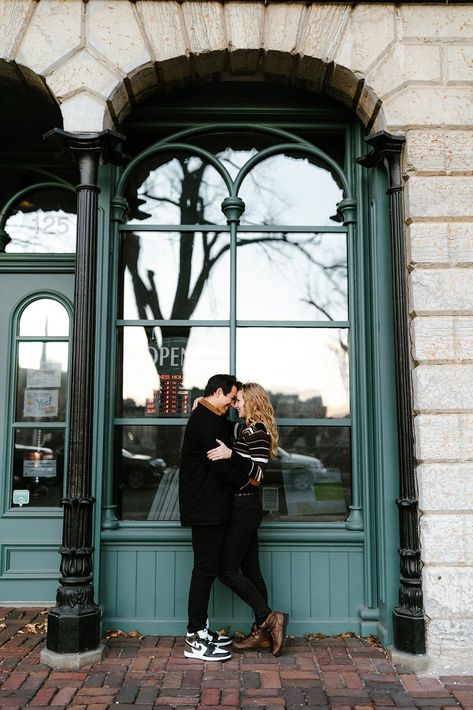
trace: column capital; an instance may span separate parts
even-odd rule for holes
[[[112,130],[106,130],[94,133],[82,133],[68,132],[58,128],[54,128],[43,135],[44,140],[48,141],[57,149],[59,158],[66,159],[71,159],[79,165],[81,184],[95,185],[97,181],[97,169],[100,161],[120,165],[127,161],[128,157],[122,152],[122,143],[127,139],[124,135]]]
[[[401,189],[402,185],[401,180],[401,169],[400,171],[402,149],[406,141],[405,136],[398,134],[392,134],[386,131],[380,131],[365,137],[364,141],[371,149],[369,153],[358,158],[356,162],[367,168],[371,168],[384,162],[388,173],[390,189]]]

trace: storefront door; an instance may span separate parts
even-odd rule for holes
[[[70,353],[69,340],[71,324],[74,277],[71,265],[42,270],[41,257],[36,257],[37,264],[33,274],[32,258],[17,257],[3,259],[0,265],[1,300],[0,319],[0,402],[1,461],[0,574],[0,602],[42,602],[54,600],[60,560],[58,550],[62,532],[62,516],[61,499],[64,493],[66,461],[68,381]]]

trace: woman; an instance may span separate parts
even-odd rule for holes
[[[278,434],[272,406],[264,388],[255,383],[247,383],[242,385],[237,394],[234,406],[245,423],[235,425],[233,450],[219,441],[219,446],[209,451],[207,455],[211,461],[230,457],[233,464],[248,473],[248,482],[233,495],[231,517],[225,539],[219,576],[220,580],[231,589],[253,609],[255,620],[251,633],[240,642],[234,642],[233,647],[235,651],[272,649],[274,655],[278,656],[285,642],[288,614],[272,611],[268,604],[267,588],[260,569],[257,534],[263,515],[259,486],[269,459],[277,455]]]

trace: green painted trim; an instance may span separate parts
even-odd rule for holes
[[[350,325],[349,321],[334,321],[324,320],[312,321],[308,320],[300,321],[265,321],[257,320],[253,321],[241,320],[234,321],[236,327],[253,328],[266,328],[270,327],[279,328],[291,327],[304,328],[341,328],[348,329]],[[191,325],[193,327],[230,327],[232,320],[216,320],[212,321],[208,320],[159,320],[153,319],[129,320],[117,319],[116,326],[134,327],[141,326],[152,327],[165,325],[167,327],[178,327]]]
[[[142,152],[131,161],[123,172],[119,180],[116,194],[122,196],[129,176],[138,165],[152,156],[159,153],[173,151],[189,153],[192,155],[197,155],[214,167],[221,176],[230,192],[233,181],[228,171],[219,160],[209,152],[197,146],[176,142],[163,144],[161,143],[155,144]]]
[[[76,193],[75,187],[65,181],[45,182],[37,183],[21,189],[9,198],[0,211],[0,230],[4,229],[6,221],[9,215],[9,213],[14,204],[22,197],[33,192],[37,192],[41,190],[57,189],[69,192]]]
[[[114,381],[115,369],[109,365],[115,362],[115,338],[109,337],[109,333],[114,331],[116,303],[118,261],[117,256],[117,243],[112,234],[114,224],[111,220],[111,209],[112,187],[116,179],[116,168],[110,164],[100,167],[99,176],[99,206],[97,274],[105,274],[107,278],[99,278],[97,293],[96,352],[95,364],[96,372],[103,374],[95,384],[94,427],[93,494],[96,500],[93,513],[94,527],[93,534],[95,575],[94,576],[95,598],[100,599],[100,586],[102,582],[99,572],[102,552],[100,541],[104,505],[109,501],[113,487],[112,475],[113,469],[113,430],[110,424],[113,420],[114,410]]]
[[[58,507],[46,507],[37,511],[36,507],[26,508],[22,511],[10,505],[12,494],[12,457],[7,454],[13,450],[14,429],[38,428],[38,422],[16,422],[15,418],[17,381],[16,372],[18,355],[17,342],[21,339],[18,334],[20,318],[23,312],[29,304],[44,298],[48,298],[58,301],[66,310],[71,325],[73,316],[73,309],[69,299],[60,292],[47,289],[33,291],[28,294],[23,293],[10,313],[8,331],[8,341],[11,345],[7,355],[6,370],[9,374],[7,382],[5,416],[4,424],[6,432],[3,459],[4,478],[3,485],[3,502],[0,503],[1,517],[62,517],[62,510]],[[63,486],[63,495],[65,491],[67,469],[67,445],[69,426],[70,379],[72,349],[70,345],[72,329],[70,327],[70,336],[61,340],[69,343],[68,354],[67,398],[66,414],[64,422],[48,423],[48,427],[64,430],[65,446]],[[42,342],[44,338],[37,336],[34,340]],[[56,511],[56,515],[52,516],[50,511]]]
[[[105,608],[103,623],[104,630],[119,628],[124,631],[138,631],[145,635],[170,636],[183,636],[186,632],[187,620],[163,621],[152,619],[138,619],[108,616]],[[361,634],[361,625],[356,618],[347,617],[342,619],[324,620],[316,622],[312,619],[289,622],[288,631],[290,635],[303,637],[305,633],[321,633],[331,637],[346,632]],[[249,613],[248,616],[232,620],[231,628],[248,631],[251,621]],[[216,628],[224,628],[228,623],[228,618],[218,617],[212,617],[212,625]]]
[[[276,420],[278,425],[285,426],[327,426],[336,427],[351,426],[352,422],[351,418],[329,419],[320,419],[308,418],[304,419],[292,418],[277,418]],[[155,425],[160,425],[164,426],[173,425],[186,425],[189,418],[177,417],[173,417],[168,419],[162,418],[145,417],[139,418],[122,418],[116,417],[113,424],[120,425],[136,425],[140,426]]]
[[[231,231],[229,226],[225,224],[184,224],[174,225],[147,223],[141,224],[133,222],[119,225],[119,232],[197,232],[214,232],[217,228],[219,232],[226,233]],[[297,226],[281,224],[256,224],[246,225],[238,225],[238,233],[268,232],[305,233],[327,234],[334,233],[346,233],[348,229],[344,226],[320,225],[297,225]]]
[[[4,272],[7,273],[15,272],[20,273],[40,272],[45,273],[74,273],[75,269],[75,254],[52,254],[42,253],[28,254],[6,253],[0,253],[0,273]]]
[[[263,523],[257,535],[261,543],[276,543],[281,544],[308,543],[312,544],[323,543],[331,543],[358,547],[364,543],[364,535],[362,531],[347,530],[344,523],[288,523],[282,522],[270,527]],[[170,545],[186,543],[190,544],[191,538],[190,529],[181,527],[177,521],[175,525],[152,523],[138,523],[126,525],[120,521],[118,528],[114,530],[102,530],[101,540],[108,548],[117,545],[138,545],[152,546],[157,544]]]
[[[264,149],[248,160],[240,170],[234,181],[232,196],[236,196],[246,175],[257,165],[266,159],[273,156],[292,150],[305,154],[318,157],[322,161],[330,168],[330,172],[335,173],[339,178],[343,188],[345,198],[351,198],[351,190],[347,179],[344,173],[338,164],[323,151],[315,146],[304,142],[295,145],[291,143],[281,144]]]

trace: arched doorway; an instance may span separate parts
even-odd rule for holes
[[[191,401],[214,371],[235,371],[240,378],[258,380],[270,391],[278,418],[282,447],[262,490],[266,518],[261,533],[263,557],[274,606],[291,609],[292,633],[358,631],[390,639],[390,611],[395,604],[397,560],[395,554],[396,436],[390,301],[390,264],[383,176],[375,171],[369,180],[354,161],[362,151],[363,128],[350,112],[313,94],[256,83],[213,84],[145,102],[122,126],[134,158],[120,175],[110,172],[111,220],[110,241],[112,290],[105,338],[112,343],[109,385],[114,400],[102,422],[105,448],[100,594],[107,624],[157,633],[181,633],[185,625],[187,582],[191,569],[189,535],[179,526],[175,492],[180,443]],[[224,589],[216,585],[211,613],[215,624],[245,624],[249,613]]]

